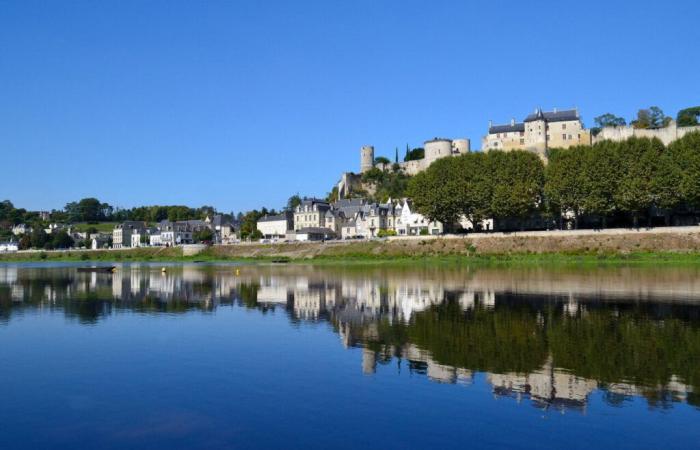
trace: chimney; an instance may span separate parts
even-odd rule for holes
[[[513,117],[511,120],[511,126],[514,126],[515,124],[515,120]]]
[[[553,108],[553,112],[556,113],[557,113],[557,108],[555,108],[557,107]]]
[[[488,125],[489,129],[492,128],[492,120],[489,120]]]

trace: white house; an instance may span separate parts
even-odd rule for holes
[[[288,231],[293,229],[293,213],[288,211],[281,214],[270,216],[265,216],[259,219],[257,223],[257,228],[265,238],[281,238],[285,237]]]
[[[32,231],[31,227],[23,223],[12,226],[12,230],[13,235],[17,236],[31,233]]]
[[[1,243],[0,244],[0,253],[11,252],[16,252],[19,250],[17,242],[3,242]]]
[[[435,221],[430,221],[419,213],[411,211],[410,203],[407,199],[401,207],[400,216],[400,220],[396,221],[395,230],[398,235],[418,235],[425,230],[428,234],[435,235],[441,234],[443,231],[443,227],[442,223]]]

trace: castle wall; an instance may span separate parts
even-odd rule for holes
[[[691,132],[697,131],[700,132],[700,126],[682,127],[677,127],[676,122],[672,120],[668,127],[656,129],[636,129],[632,126],[610,127],[603,128],[599,134],[592,139],[593,143],[597,143],[606,140],[610,140],[618,142],[634,137],[659,138],[665,146]]]

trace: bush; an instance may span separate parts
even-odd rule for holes
[[[397,234],[395,230],[386,230],[382,229],[377,232],[377,237],[379,237],[396,236]]]

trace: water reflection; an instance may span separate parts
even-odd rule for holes
[[[368,375],[389,364],[436,382],[471,385],[480,376],[489,384],[495,397],[524,401],[538,408],[584,411],[593,392],[601,390],[608,405],[619,406],[634,397],[644,397],[652,408],[668,408],[678,401],[700,407],[700,278],[696,269],[606,269],[558,271],[539,269],[506,270],[432,267],[404,268],[346,268],[298,266],[170,266],[165,272],[153,265],[124,265],[114,273],[78,273],[75,267],[0,266],[0,321],[9,326],[14,316],[44,309],[84,324],[95,324],[113,314],[128,312],[177,314],[197,310],[209,313],[223,306],[284,311],[294,325],[310,321],[330,324],[346,348],[362,348],[359,366]]]

